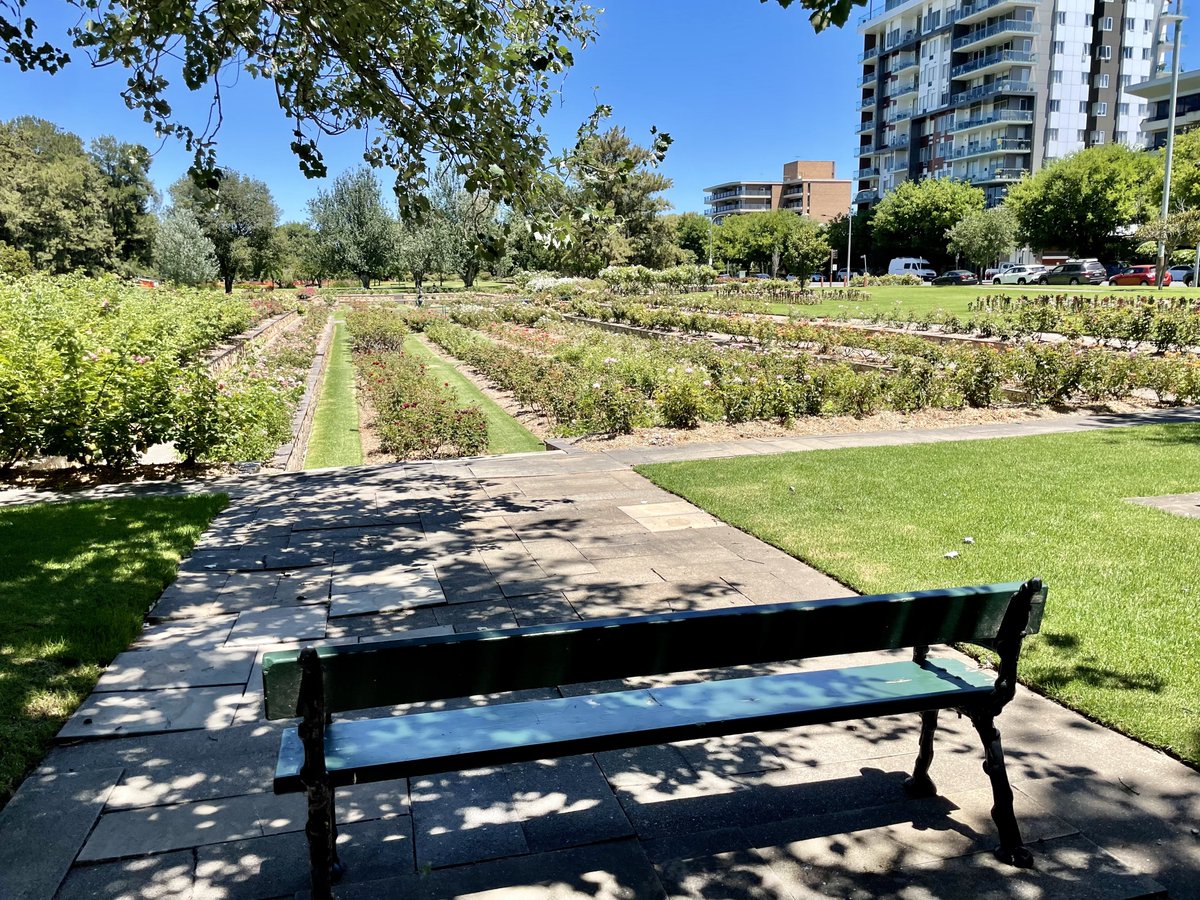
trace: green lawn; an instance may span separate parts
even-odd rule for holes
[[[655,465],[637,469],[656,483],[700,505],[722,519],[781,548],[863,592],[874,593],[1044,577],[1050,589],[1042,633],[1030,640],[1020,668],[1023,681],[1103,722],[1200,764],[1200,521],[1125,502],[1121,498],[1200,491],[1200,425],[1172,425],[1024,438],[826,451],[777,456]]]
[[[461,403],[480,406],[486,416],[488,425],[488,453],[495,454],[537,451],[546,449],[544,443],[535,436],[482,392],[456,368],[443,359],[414,335],[405,340],[405,351],[423,361],[431,375],[449,385]]]
[[[352,361],[344,314],[339,312],[334,314],[335,329],[329,352],[330,356],[322,385],[304,462],[305,469],[360,465],[362,460],[357,401],[355,393],[355,369]]]
[[[901,319],[908,314],[942,310],[960,315],[967,313],[969,302],[980,296],[999,293],[1034,296],[1047,293],[1098,294],[1127,294],[1134,295],[1155,293],[1154,289],[1135,287],[1048,286],[1038,287],[998,286],[987,284],[974,287],[948,286],[898,286],[866,288],[872,299],[858,303],[849,303],[842,301],[827,301],[813,305],[771,304],[772,311],[778,314],[792,313],[804,318],[832,316],[866,317],[886,309]],[[1171,288],[1162,290],[1166,296],[1200,298],[1200,288]]]
[[[180,498],[156,498],[32,505],[0,509],[0,668],[0,805],[7,801],[28,769],[39,760],[64,721],[90,692],[105,665],[128,645],[141,630],[143,614],[174,576],[181,556],[189,551],[211,519],[228,502],[224,494]]]

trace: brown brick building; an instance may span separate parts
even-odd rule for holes
[[[707,213],[717,225],[729,215],[780,209],[789,209],[824,223],[837,216],[848,212],[851,200],[851,180],[837,178],[834,161],[794,161],[784,164],[782,181],[730,181],[706,188]]]

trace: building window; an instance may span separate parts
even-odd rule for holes
[[[1065,25],[1067,20],[1067,16],[1065,11],[1058,11],[1056,15],[1057,23],[1059,25]]]
[[[1101,31],[1113,31],[1113,16],[1107,16],[1102,19],[1101,26]]]
[[[1052,52],[1056,54],[1062,54],[1065,50],[1065,45],[1063,41],[1054,41],[1052,47]]]
[[[1093,115],[1098,117],[1107,116],[1108,112],[1108,102],[1098,102],[1093,105]]]
[[[1046,141],[1058,141],[1058,128],[1048,128],[1046,132]]]
[[[1086,58],[1091,56],[1092,48],[1092,43],[1084,43],[1082,46],[1082,57]]]
[[[1085,15],[1085,27],[1092,27],[1094,22],[1094,18],[1093,14],[1089,13]]]
[[[1121,77],[1121,84],[1122,88],[1130,87],[1132,80],[1132,76],[1129,74],[1123,74]]]
[[[1048,102],[1048,111],[1055,113],[1059,112],[1061,107],[1061,101],[1058,99],[1053,99]]]
[[[1098,76],[1098,87],[1102,89],[1108,89],[1110,82],[1110,78],[1109,74],[1105,73]],[[1107,59],[1110,57],[1104,56],[1103,59]],[[1106,46],[1104,49],[1109,49]]]
[[[1125,17],[1124,22],[1125,31],[1129,32],[1133,32],[1135,30],[1135,26],[1136,20],[1132,17]]]
[[[1086,142],[1087,137],[1087,133],[1085,129],[1079,129],[1077,133],[1077,139],[1080,143]]]
[[[1106,143],[1106,134],[1102,131],[1093,131],[1091,134],[1091,143],[1094,145],[1100,145]]]
[[[1087,70],[1080,73],[1081,77],[1081,84],[1089,84],[1090,74]]]
[[[1051,75],[1051,79],[1052,83],[1057,84],[1061,84],[1063,81],[1063,72],[1060,70],[1052,70]]]
[[[1143,61],[1147,61],[1151,60],[1151,48],[1143,48],[1142,55]]]
[[[1114,131],[1114,141],[1118,143],[1125,143],[1127,140],[1127,131]]]
[[[1079,101],[1079,112],[1085,114],[1087,113],[1087,101]]]
[[[1122,58],[1129,60],[1133,59],[1133,48],[1128,46],[1122,47]]]
[[[1103,45],[1097,48],[1097,58],[1100,60],[1110,60],[1112,55],[1111,52],[1111,46],[1107,45]]]
[[[1130,106],[1127,102],[1125,103],[1119,103],[1117,106],[1117,110],[1119,115],[1124,116],[1128,115],[1130,111]]]

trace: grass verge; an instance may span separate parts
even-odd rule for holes
[[[355,387],[355,370],[352,360],[344,313],[338,311],[334,316],[334,332],[329,351],[329,359],[323,380],[304,462],[305,469],[360,465],[363,461]]]
[[[212,518],[228,501],[222,494],[180,498],[154,498],[32,505],[0,509],[0,642],[0,806],[8,800],[27,770],[39,760],[57,731],[93,687],[105,664],[126,648],[141,630],[143,614],[175,575],[180,556],[189,551]]]
[[[544,443],[526,429],[520,423],[484,394],[461,372],[413,335],[405,339],[404,350],[425,364],[429,373],[449,386],[462,405],[477,405],[483,410],[488,424],[488,453],[495,454],[538,451],[545,449]]]
[[[940,310],[962,316],[968,314],[968,303],[981,296],[999,294],[1035,296],[1051,293],[1063,293],[1079,295],[1154,295],[1156,290],[1138,287],[1078,286],[1057,285],[1025,287],[1006,285],[983,284],[976,287],[948,286],[887,286],[866,288],[871,298],[864,302],[826,301],[813,305],[771,304],[771,312],[782,315],[793,314],[802,318],[837,316],[868,317],[882,311],[902,319],[910,313],[924,313]],[[1165,296],[1200,298],[1200,288],[1182,288],[1170,287],[1161,291]]]
[[[1021,662],[1021,679],[1046,694],[1150,744],[1200,765],[1200,559],[1200,521],[1125,502],[1123,498],[1200,491],[1200,425],[1171,425],[1023,438],[825,451],[780,456],[654,465],[637,469],[652,481],[868,594],[1044,577],[1050,590],[1042,632],[1029,640]]]

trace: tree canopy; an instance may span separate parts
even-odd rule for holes
[[[230,292],[236,279],[251,270],[254,253],[260,252],[271,239],[280,213],[265,183],[230,170],[221,170],[214,187],[202,187],[185,175],[171,186],[170,191],[174,205],[187,209],[194,215],[203,232],[213,244],[220,275],[224,282],[226,293]]]
[[[371,169],[361,167],[341,174],[335,181],[330,191],[320,192],[309,204],[310,221],[315,233],[323,270],[330,274],[352,274],[367,288],[372,280],[385,276],[393,267],[396,248],[396,223],[383,203],[380,183]]]
[[[547,155],[546,135],[534,126],[555,101],[557,82],[574,62],[574,53],[596,38],[596,9],[579,0],[351,0],[337,4],[251,0],[225,4],[184,0],[67,0],[80,11],[79,22],[66,33],[46,35],[31,13],[32,0],[8,0],[0,5],[0,45],[6,62],[54,73],[71,62],[74,48],[96,65],[117,64],[130,72],[122,98],[162,135],[177,136],[194,155],[194,173],[214,177],[224,95],[242,72],[272,81],[280,111],[293,125],[291,147],[304,174],[317,177],[327,174],[319,137],[357,131],[366,134],[365,162],[397,171],[400,203],[422,205],[427,157],[451,164],[469,192],[484,190],[495,200],[520,198],[529,192]],[[798,0],[817,29],[845,22],[854,4],[848,0]],[[172,87],[178,85],[212,96],[211,113],[191,121],[171,104]],[[783,8],[794,0],[775,0]]]
[[[108,214],[109,184],[77,136],[47,121],[31,117],[21,117],[0,125],[0,241],[28,253],[34,267],[57,273],[80,269],[92,273],[108,270],[118,262],[118,252]]]
[[[811,272],[820,270],[829,257],[829,247],[823,228],[817,223],[788,209],[729,216],[715,230],[714,241],[716,255],[726,263],[744,267],[748,270],[754,267],[777,278],[783,271],[806,278]]]
[[[874,210],[873,238],[879,250],[890,256],[915,256],[927,258],[940,270],[950,260],[946,247],[946,233],[967,216],[984,208],[985,196],[983,191],[963,181],[929,178],[918,181],[905,181],[884,196]]]
[[[998,206],[969,214],[947,231],[948,250],[963,257],[968,261],[980,267],[985,267],[1008,255],[1015,248],[1017,228],[1015,216],[1008,207]]]
[[[1005,204],[1015,214],[1022,237],[1034,250],[1061,249],[1079,257],[1106,257],[1117,253],[1129,242],[1133,226],[1147,218],[1161,194],[1155,191],[1156,182],[1161,187],[1161,174],[1156,179],[1156,168],[1162,166],[1153,155],[1118,144],[1109,144],[1085,149],[1049,164],[1038,172],[1024,177],[1010,189]]]

